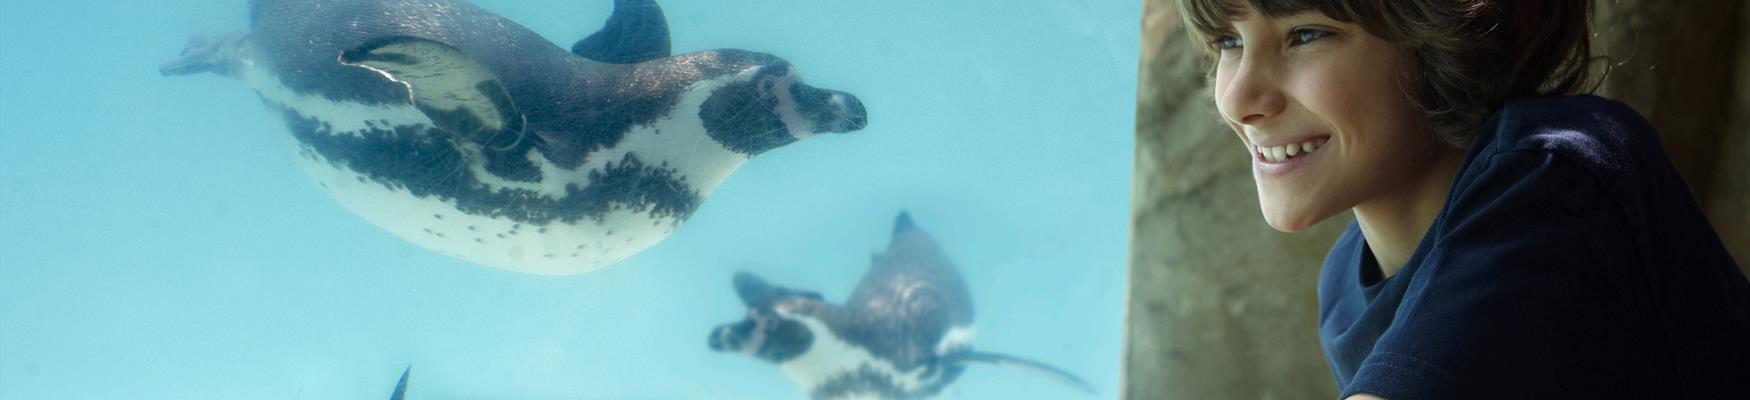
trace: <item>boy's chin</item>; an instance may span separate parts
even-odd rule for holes
[[[1263,208],[1263,215],[1268,225],[1277,230],[1286,233],[1295,233],[1306,229],[1330,217],[1336,213],[1322,213],[1307,209],[1273,209],[1267,207]]]
[[[1288,223],[1271,220],[1267,218],[1267,221],[1272,228],[1285,233],[1295,233],[1304,230],[1312,224],[1298,223]]]

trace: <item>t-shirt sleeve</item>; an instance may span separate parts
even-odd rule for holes
[[[1419,399],[1553,396],[1561,399],[1609,388],[1611,379],[1635,379],[1630,369],[1595,368],[1599,365],[1632,365],[1640,369],[1657,360],[1633,359],[1649,352],[1598,351],[1616,346],[1663,345],[1649,327],[1609,322],[1656,319],[1620,208],[1599,182],[1576,163],[1546,151],[1501,152],[1468,166],[1458,177],[1443,220],[1429,230],[1435,241],[1423,257],[1389,329],[1383,333],[1341,396],[1367,392],[1390,399]],[[1612,393],[1636,399],[1640,393]]]

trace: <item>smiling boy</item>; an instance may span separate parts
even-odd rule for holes
[[[1180,0],[1180,10],[1193,37],[1205,42],[1212,58],[1211,91],[1221,116],[1249,151],[1263,215],[1271,227],[1292,233],[1351,209],[1357,219],[1333,247],[1320,273],[1320,339],[1343,398],[1750,398],[1750,285],[1729,256],[1660,145],[1656,131],[1634,111],[1615,101],[1577,93],[1588,82],[1590,1],[1386,0]]]

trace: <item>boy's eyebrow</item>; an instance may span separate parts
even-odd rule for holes
[[[1222,13],[1216,13],[1215,18],[1206,18],[1212,16],[1205,14],[1192,18],[1193,26],[1210,34],[1223,33],[1233,33],[1235,23],[1244,20],[1252,11],[1241,8],[1238,12]]]
[[[1317,10],[1309,9],[1282,16],[1274,17],[1274,19],[1292,22],[1310,21],[1329,21],[1341,23],[1344,22]]]
[[[1316,10],[1302,10],[1283,15],[1276,16],[1262,15],[1263,23],[1270,25],[1292,26],[1310,23],[1321,24],[1341,24],[1345,22],[1326,15]],[[1244,22],[1244,19],[1231,19],[1218,26],[1212,26],[1215,32],[1232,33],[1236,24]]]
[[[1232,12],[1222,13],[1220,20],[1230,25],[1235,22],[1245,20],[1255,12],[1249,8],[1243,7],[1237,9]]]

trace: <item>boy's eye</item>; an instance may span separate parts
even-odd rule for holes
[[[1214,39],[1213,44],[1218,50],[1227,50],[1240,48],[1243,44],[1239,38],[1232,35],[1223,35]]]
[[[1297,28],[1289,33],[1289,43],[1290,47],[1306,44],[1326,37],[1332,34],[1333,32],[1308,28]]]

